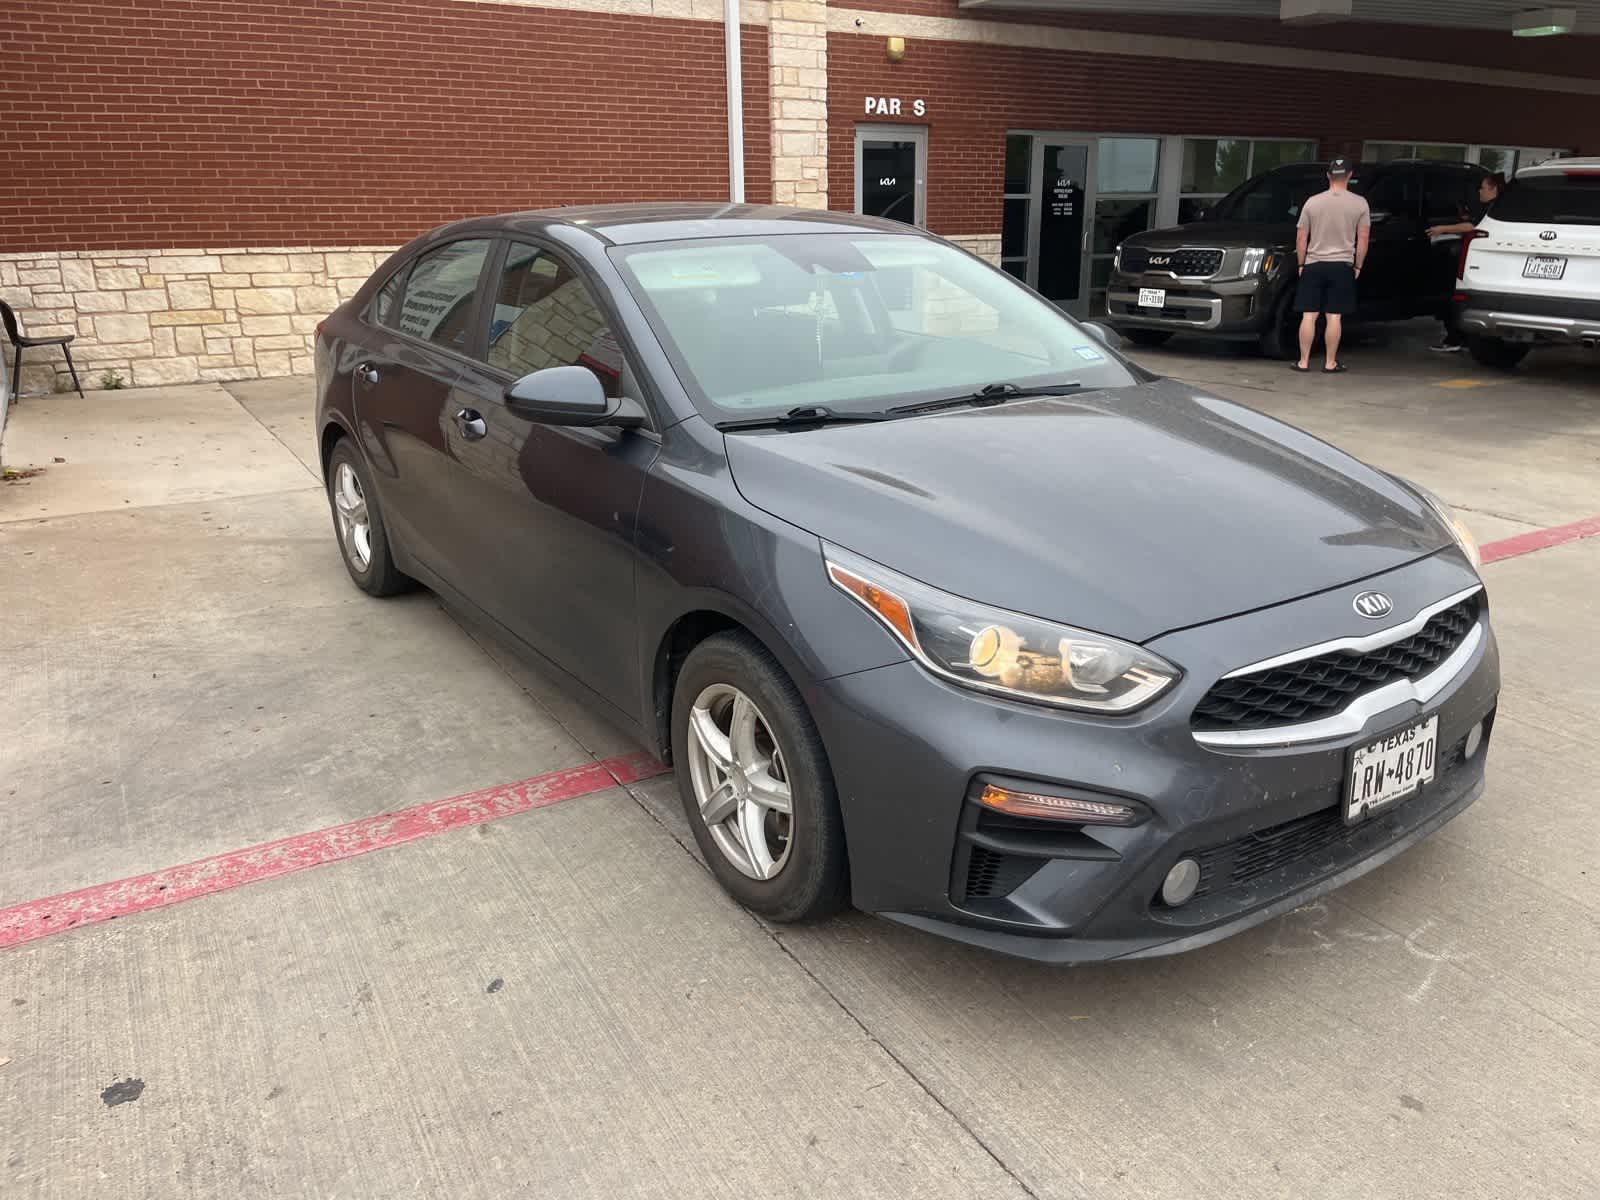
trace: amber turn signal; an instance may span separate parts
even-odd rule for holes
[[[987,783],[979,797],[980,803],[986,807],[1012,816],[1066,821],[1082,824],[1129,826],[1136,824],[1140,818],[1140,812],[1130,805],[1110,801],[1058,796],[1022,791]]]

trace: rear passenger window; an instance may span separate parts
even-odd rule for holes
[[[509,245],[490,320],[488,359],[490,365],[519,377],[542,368],[580,364],[592,370],[602,382],[607,397],[621,396],[622,356],[609,322],[581,278],[569,266],[540,248],[515,241]]]
[[[454,242],[427,252],[415,260],[406,285],[398,323],[402,332],[462,353],[469,352],[473,301],[480,274],[491,243],[486,239],[472,239]]]
[[[1476,195],[1479,175],[1461,168],[1428,168],[1425,177],[1425,218],[1430,224],[1455,222],[1463,219]]]
[[[1370,210],[1374,213],[1386,213],[1393,217],[1403,219],[1415,219],[1420,203],[1418,174],[1412,171],[1399,170],[1386,173],[1373,182],[1368,189],[1361,189],[1368,200]]]

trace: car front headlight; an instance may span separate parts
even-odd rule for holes
[[[1113,270],[1117,272],[1122,272],[1122,245],[1119,243],[1115,248],[1113,262]]]
[[[945,593],[830,545],[824,555],[830,580],[882,622],[923,666],[946,679],[974,689],[1021,700],[1102,713],[1127,713],[1153,700],[1182,676],[1179,668],[1135,644],[1069,626],[995,608]]]
[[[1248,277],[1270,270],[1273,262],[1273,254],[1269,249],[1261,247],[1250,247],[1245,250],[1241,266],[1241,275]]]
[[[1476,538],[1457,514],[1443,501],[1429,490],[1409,480],[1400,481],[1412,491],[1430,507],[1451,532],[1455,541],[1476,571],[1482,567],[1481,555]]]

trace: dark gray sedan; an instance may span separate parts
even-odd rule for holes
[[[849,904],[974,944],[1058,963],[1178,951],[1248,928],[1370,870],[1452,818],[1479,796],[1498,689],[1497,656],[1472,538],[1437,499],[1263,414],[1147,372],[1002,272],[925,232],[888,222],[782,209],[682,205],[575,209],[464,221],[433,231],[397,252],[318,332],[317,425],[335,527],[348,573],[374,596],[419,583],[552,665],[672,764],[692,830],[720,882],[745,905],[778,921],[817,917]]]

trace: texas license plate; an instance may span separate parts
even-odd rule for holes
[[[1138,298],[1138,307],[1164,309],[1166,302],[1166,289],[1140,288]]]
[[[1395,731],[1376,741],[1356,748],[1352,755],[1346,790],[1344,817],[1346,823],[1356,823],[1416,792],[1435,777],[1438,719],[1437,715],[1424,722]]]
[[[1553,280],[1563,279],[1567,259],[1563,257],[1539,255],[1529,255],[1526,260],[1523,275],[1526,278]]]

